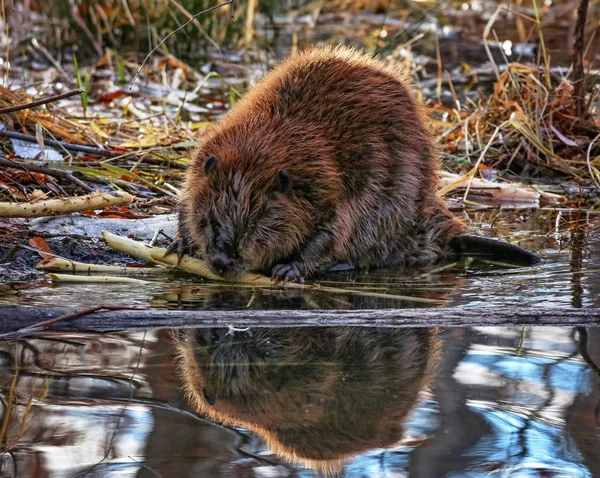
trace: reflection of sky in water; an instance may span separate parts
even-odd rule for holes
[[[562,427],[541,422],[534,419],[528,421],[527,417],[484,407],[479,407],[471,405],[472,409],[482,415],[490,426],[491,433],[470,449],[469,456],[480,457],[482,468],[491,463],[502,463],[502,473],[498,476],[523,476],[540,477],[540,469],[546,473],[551,472],[553,476],[576,477],[588,477],[592,476],[581,464],[582,458],[574,442],[569,438],[564,436],[564,431]],[[465,476],[469,477],[490,476],[487,472],[470,472],[466,470],[459,474],[453,473],[446,475],[450,477]]]
[[[501,355],[474,355],[468,354],[457,369],[456,374],[460,377],[461,367],[467,367],[471,362],[478,367],[468,367],[472,372],[478,368],[485,372],[491,373],[496,377],[501,376],[506,380],[516,380],[525,381],[531,384],[535,383],[546,384],[548,380],[552,387],[572,392],[587,393],[590,389],[587,380],[582,380],[582,376],[588,372],[583,362],[560,362],[556,359],[533,357],[529,356],[525,357]],[[551,367],[551,372],[546,380],[543,376],[545,367]],[[473,379],[481,386],[486,386],[486,380]]]
[[[393,450],[374,450],[362,456],[357,457],[345,467],[345,473],[349,476],[357,476],[374,477],[378,476],[393,477],[402,477],[407,476],[404,470],[408,467],[411,457],[410,453],[415,447],[401,444]],[[435,400],[422,400],[411,412],[404,423],[405,434],[402,442],[408,442],[424,440],[436,431],[439,425],[438,405]]]
[[[57,446],[33,446],[43,452],[48,470],[60,476],[61,471],[72,470],[75,463],[81,466],[98,464],[105,456],[107,444],[111,444],[112,452],[119,458],[113,459],[111,455],[95,468],[102,471],[102,476],[136,476],[140,466],[138,462],[143,462],[146,443],[153,426],[152,412],[147,407],[129,404],[124,412],[123,405],[89,407],[49,406],[45,410],[54,412],[44,417],[44,425],[49,429],[60,430],[63,435],[71,435],[77,439]],[[117,433],[112,435],[118,421],[119,425]]]
[[[570,436],[565,423],[566,414],[577,396],[592,393],[592,372],[578,354],[572,328],[526,328],[527,337],[521,348],[501,347],[497,343],[519,343],[522,328],[481,328],[481,333],[451,374],[456,384],[465,394],[464,403],[470,412],[482,418],[486,424],[482,430],[470,429],[466,431],[480,437],[475,444],[461,451],[466,466],[459,472],[448,471],[443,476],[451,478],[495,476],[508,477],[591,477],[577,444]],[[446,392],[433,390],[433,399],[422,399],[406,420],[403,443],[391,450],[374,450],[347,462],[342,473],[346,477],[408,477],[414,445],[428,447],[428,441],[445,432],[440,429],[440,413],[454,413],[441,410],[436,399],[438,394]],[[311,470],[303,470],[299,476],[315,476]]]
[[[563,425],[566,413],[578,394],[587,394],[591,392],[591,372],[584,361],[577,355],[570,328],[548,328],[544,329],[529,329],[528,347],[521,350],[501,350],[493,345],[478,344],[470,349],[455,369],[453,376],[456,381],[478,390],[477,400],[467,399],[466,404],[472,412],[481,415],[491,430],[474,446],[469,449],[466,455],[480,458],[482,468],[491,463],[500,463],[498,476],[540,476],[541,470],[554,476],[575,477],[585,477],[592,476],[582,463],[582,457],[575,442],[569,437]],[[451,477],[466,476],[470,477],[489,476],[489,470],[464,472],[447,474]],[[492,338],[501,329],[494,329],[485,334]],[[561,349],[562,353],[552,355],[552,350]],[[572,348],[567,354],[565,348]]]

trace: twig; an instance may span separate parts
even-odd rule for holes
[[[36,265],[36,269],[48,271],[69,271],[74,273],[79,272],[87,273],[94,272],[128,273],[139,274],[145,274],[149,272],[164,272],[168,269],[149,266],[147,267],[131,267],[112,265],[97,264],[83,263],[62,258],[57,256],[53,256],[44,259]],[[41,254],[47,254],[46,252],[40,251]]]
[[[577,13],[577,20],[574,33],[574,42],[573,75],[574,91],[577,104],[577,113],[580,118],[584,118],[586,114],[584,110],[585,104],[586,85],[584,67],[583,63],[584,47],[585,25],[587,21],[587,16],[589,0],[580,0],[580,4]]]
[[[5,52],[6,56],[6,66],[4,74],[4,79],[3,83],[7,88],[9,84],[10,58],[10,47],[11,43],[10,38],[9,22],[7,20],[6,8],[5,1],[1,0],[1,11],[2,17],[4,21],[4,32],[6,40],[6,48]],[[5,409],[5,414],[7,412]]]
[[[92,44],[98,56],[102,57],[103,53],[103,49],[100,41],[96,40],[84,21],[79,12],[77,4],[73,3],[71,13],[72,17],[75,22],[82,30],[88,38]]]
[[[123,156],[123,153],[116,152],[107,150],[85,145],[71,144],[60,141],[52,140],[44,138],[44,144],[48,146],[52,146],[56,148],[61,148],[68,151],[78,152],[86,154],[98,155],[108,157],[114,157]],[[10,131],[0,130],[0,136],[5,136],[9,138],[34,143],[38,142],[36,137],[31,135]]]
[[[255,0],[247,0],[246,19],[245,23],[244,38],[244,45],[246,48],[250,48],[254,35],[254,31],[253,26],[255,14]]]
[[[47,166],[19,162],[0,157],[0,166],[8,167],[16,169],[21,169],[30,172],[35,172],[59,178],[67,179],[88,192],[92,192],[94,189],[74,176],[72,172],[54,169]]]
[[[80,89],[73,90],[57,95],[51,96],[27,103],[26,104],[16,105],[4,108],[0,108],[0,115],[14,112],[39,106],[58,101],[62,99],[68,98],[76,95],[85,92],[85,88],[78,88]]]
[[[487,23],[483,33],[483,41],[485,50],[491,65],[495,74],[497,80],[500,80],[500,74],[497,65],[489,48],[488,41],[488,37],[491,30],[500,12],[504,8],[501,4],[493,14],[492,14]]]
[[[80,284],[85,283],[99,284],[111,283],[148,284],[148,281],[128,277],[120,276],[94,275],[81,275],[65,274],[49,273],[48,275],[53,283],[76,283]]]
[[[148,53],[142,62],[140,66],[136,72],[130,84],[129,89],[131,90],[141,71],[144,66],[152,54],[166,42],[171,36],[179,31],[184,28],[195,20],[199,16],[227,5],[231,4],[232,18],[233,16],[234,0],[229,0],[225,2],[217,5],[216,5],[198,13],[192,15],[190,19],[174,30],[168,34]]]
[[[220,47],[216,41],[212,39],[208,33],[204,29],[200,23],[179,3],[175,0],[169,0],[172,5],[189,19],[191,19],[196,27],[200,32],[216,49],[220,51]]]
[[[31,41],[32,46],[37,50],[52,64],[54,68],[62,74],[62,75],[67,76],[67,74],[60,63],[54,59],[48,50],[39,43],[35,37]]]
[[[476,175],[479,169],[479,165],[484,159],[489,148],[493,142],[496,136],[499,132],[504,123],[497,127],[492,135],[475,164],[471,170],[468,174],[470,176],[469,181],[465,190],[465,193],[462,201],[466,201],[475,175]]]

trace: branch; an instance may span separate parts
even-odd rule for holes
[[[74,176],[72,172],[59,170],[40,164],[40,165],[15,161],[0,157],[0,166],[8,167],[16,169],[21,169],[28,172],[35,172],[58,178],[66,179],[80,187],[86,191],[93,192],[94,189]]]
[[[22,110],[29,109],[39,106],[58,101],[62,99],[68,98],[85,92],[85,88],[81,88],[69,91],[61,94],[48,97],[28,103],[19,105],[9,106],[11,107],[0,108],[0,115],[5,114],[11,113]]]
[[[575,96],[577,103],[577,113],[580,118],[586,117],[585,105],[586,85],[583,61],[584,53],[584,47],[585,25],[587,21],[587,16],[589,0],[580,0],[580,4],[577,13],[577,20],[574,33],[574,38],[573,80],[575,91]]]
[[[111,151],[90,146],[73,144],[44,138],[44,144],[69,151],[70,151],[103,156],[108,157],[114,157],[123,156],[123,153]],[[36,137],[31,135],[10,131],[0,130],[0,136],[5,136],[9,138],[20,140],[33,143],[37,143],[38,141]]]

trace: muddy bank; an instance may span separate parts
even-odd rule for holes
[[[121,265],[135,263],[135,259],[115,251],[107,245],[102,238],[102,231],[107,231],[133,239],[148,242],[156,235],[157,244],[166,245],[175,234],[176,228],[175,215],[167,214],[141,219],[109,219],[80,215],[40,218],[30,220],[14,219],[0,219],[0,283],[44,280],[45,273],[34,268],[41,260],[35,244],[31,245],[30,240],[37,237],[42,238],[56,256],[76,261],[92,264]]]

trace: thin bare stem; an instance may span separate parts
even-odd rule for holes
[[[123,153],[108,150],[86,145],[72,144],[60,141],[48,139],[44,138],[44,145],[60,148],[69,151],[101,156],[108,157],[119,157],[123,156]],[[36,136],[24,134],[19,132],[0,130],[0,136],[5,136],[9,138],[34,143],[38,143],[38,140]]]
[[[144,66],[152,54],[164,44],[171,36],[179,31],[184,28],[191,23],[198,17],[204,14],[225,6],[227,5],[231,5],[232,17],[233,17],[234,0],[229,0],[225,2],[209,8],[205,10],[193,15],[189,20],[184,23],[179,27],[168,34],[147,54],[142,63],[136,72],[130,84],[129,89],[131,90],[141,71]]]
[[[171,4],[184,15],[193,22],[196,27],[205,38],[216,48],[220,51],[220,46],[210,36],[204,29],[201,24],[197,20],[197,19],[190,14],[182,5],[175,0],[170,0]]]
[[[577,13],[577,20],[574,33],[574,39],[573,78],[577,108],[577,113],[580,118],[584,118],[586,114],[585,107],[586,83],[585,78],[585,74],[583,62],[584,56],[584,49],[585,25],[587,21],[587,16],[589,0],[581,0]]]

